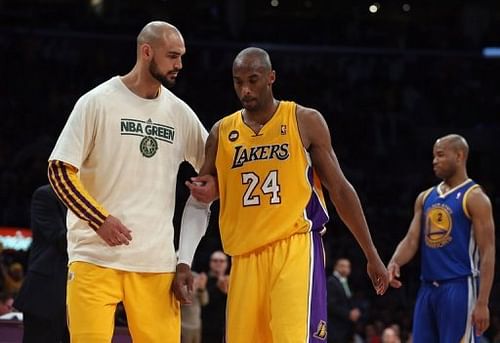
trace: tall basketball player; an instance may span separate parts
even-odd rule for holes
[[[454,133],[438,139],[434,145],[433,154],[433,163],[436,176],[444,180],[439,184],[421,193],[416,199],[414,215],[407,234],[398,246],[388,266],[392,286],[398,288],[402,283],[397,279],[400,275],[400,267],[410,261],[420,246],[421,252],[421,284],[416,303],[413,322],[413,339],[414,343],[479,342],[478,337],[489,327],[489,315],[488,302],[493,280],[495,252],[494,224],[490,200],[480,187],[467,176],[466,165],[468,154],[468,144],[464,138]]]
[[[318,342],[326,340],[326,287],[322,237],[328,217],[320,184],[325,186],[340,216],[357,239],[368,261],[367,269],[377,293],[382,295],[388,286],[388,275],[373,244],[357,193],[343,175],[331,144],[330,133],[323,117],[318,111],[304,107],[290,101],[280,101],[274,98],[272,89],[276,76],[267,52],[258,48],[247,48],[239,53],[232,64],[234,89],[244,108],[218,121],[212,129],[206,144],[206,158],[197,181],[211,181],[207,174],[217,177],[220,200],[220,229],[224,251],[234,258],[229,283],[226,338],[228,342]],[[178,281],[182,282],[183,274],[187,274],[187,265],[178,264]],[[203,185],[189,184],[194,197]],[[195,245],[200,238],[182,239]],[[191,234],[189,230],[184,230],[184,235]]]
[[[75,105],[49,159],[49,178],[55,192],[68,208],[68,245],[69,267],[67,290],[68,322],[72,343],[108,343],[112,341],[116,305],[122,301],[126,311],[130,333],[134,342],[179,343],[181,325],[179,304],[171,291],[177,263],[173,240],[174,232],[172,221],[174,213],[176,179],[179,165],[186,160],[197,169],[202,165],[207,132],[192,109],[166,88],[173,86],[182,67],[182,57],[186,51],[183,37],[177,28],[166,22],[154,21],[147,24],[137,36],[136,63],[130,72],[122,76],[115,76],[83,95]]]

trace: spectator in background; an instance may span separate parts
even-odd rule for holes
[[[12,312],[13,308],[13,298],[6,292],[0,292],[0,316],[8,313]]]
[[[0,292],[5,290],[5,275],[6,273],[4,272],[5,268],[4,263],[4,249],[3,244],[0,240]]]
[[[209,269],[207,283],[207,290],[209,294],[209,302],[202,310],[202,321],[203,325],[202,329],[203,343],[221,343],[224,337],[226,305],[228,286],[228,277],[227,273],[228,269],[228,258],[226,254],[221,251],[216,251],[211,254],[209,265]]]
[[[19,293],[15,301],[15,307],[23,312],[23,318],[24,330],[23,343],[37,343],[70,342],[66,322],[66,287],[68,258],[67,253],[67,239],[66,216],[67,210],[57,197],[50,185],[45,185],[38,188],[33,194],[31,205],[31,228],[33,235],[33,240],[30,251],[27,274]]]
[[[206,288],[207,282],[207,275],[204,273],[198,274],[193,272],[193,295],[191,304],[182,304],[181,309],[181,343],[202,343],[202,331],[201,308],[209,302],[209,295]]]
[[[401,340],[397,331],[393,326],[390,326],[385,328],[382,334],[382,343],[401,343]]]
[[[18,262],[13,262],[15,263],[10,264],[6,271],[5,280],[5,290],[12,295],[16,295],[19,291],[23,282],[24,276],[24,270],[22,264]]]
[[[365,342],[368,343],[381,343],[381,333],[379,327],[376,323],[368,323],[365,327]]]
[[[12,295],[17,294],[22,283],[24,275],[22,264],[18,262],[13,262],[9,263],[3,260],[3,256],[0,251],[0,287],[0,291],[2,290]]]
[[[333,343],[344,343],[352,341],[354,330],[354,325],[362,315],[360,309],[353,307],[351,301],[352,294],[348,282],[348,278],[351,272],[351,262],[346,258],[340,258],[335,262],[333,274],[328,278],[327,287],[328,313],[328,342]]]
[[[17,312],[13,306],[14,299],[13,298],[9,293],[5,292],[0,292],[0,320],[22,320],[22,313]]]

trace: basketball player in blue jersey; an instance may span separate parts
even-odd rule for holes
[[[377,294],[383,294],[388,286],[388,274],[374,246],[356,191],[344,176],[332,147],[329,129],[322,115],[317,111],[292,102],[274,99],[272,90],[276,75],[267,52],[258,48],[246,48],[239,53],[233,63],[233,86],[244,108],[224,118],[214,125],[207,140],[205,161],[195,182],[208,182],[220,197],[220,212],[219,223],[222,243],[226,253],[232,256],[227,306],[226,339],[231,343],[263,342],[270,343],[319,343],[327,340],[326,287],[323,249],[321,236],[328,218],[320,185],[326,188],[340,216],[355,236],[367,259],[367,270]],[[203,225],[193,224],[191,230],[181,230],[179,260],[189,262],[203,233],[194,232]],[[175,287],[180,288],[188,277],[189,264],[178,263]],[[185,221],[192,221],[199,216],[192,201],[186,208]],[[197,184],[189,184],[193,196],[198,199]],[[182,292],[177,292],[178,296],[182,299]],[[201,222],[204,213],[200,211]]]
[[[402,287],[398,279],[401,267],[410,261],[420,245],[421,253],[421,277],[422,283],[416,301],[413,323],[413,343],[434,343],[479,342],[479,338],[489,326],[489,314],[488,303],[494,277],[495,243],[492,207],[489,198],[477,184],[467,176],[466,165],[468,154],[468,144],[464,138],[454,133],[437,139],[433,149],[433,165],[436,176],[443,180],[440,184],[420,193],[415,202],[414,215],[407,234],[399,244],[388,265],[391,285],[396,288]]]

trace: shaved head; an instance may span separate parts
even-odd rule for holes
[[[272,86],[276,78],[275,72],[272,68],[270,57],[266,51],[260,48],[250,47],[239,52],[234,60],[232,69],[233,79],[233,85],[237,95],[246,111],[272,113],[274,112],[273,106],[275,101],[272,91]]]
[[[171,34],[175,34],[181,36],[179,30],[174,26],[166,22],[160,21],[154,21],[149,23],[142,29],[137,37],[137,45],[138,47],[144,44],[148,44],[154,47],[158,46],[161,42]]]
[[[463,136],[456,134],[450,134],[448,135],[447,135],[437,139],[435,145],[441,144],[445,144],[452,149],[458,152],[458,151],[462,151],[464,156],[464,160],[466,161],[468,156],[469,151],[469,147],[467,142]]]
[[[158,81],[164,86],[169,88],[174,85],[178,73],[182,68],[182,57],[185,53],[185,47],[184,40],[180,32],[175,26],[163,21],[152,21],[145,26],[140,32],[137,37],[137,64],[140,69],[143,70],[146,77],[150,77]]]
[[[260,70],[264,72],[269,72],[272,70],[272,66],[270,58],[267,52],[260,48],[253,47],[249,47],[241,51],[236,57],[233,63],[233,71],[237,68],[247,68],[256,70]]]
[[[456,179],[461,180],[467,177],[466,166],[469,149],[467,142],[462,136],[455,134],[450,134],[437,139],[433,148],[433,168],[436,175],[437,176],[446,182]]]

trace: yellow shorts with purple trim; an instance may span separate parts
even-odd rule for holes
[[[256,252],[233,257],[230,277],[227,308],[226,339],[228,343],[264,342],[269,343],[285,343],[326,342],[326,307],[327,303],[323,245],[319,232],[308,232],[294,235],[286,239],[271,244]]]

